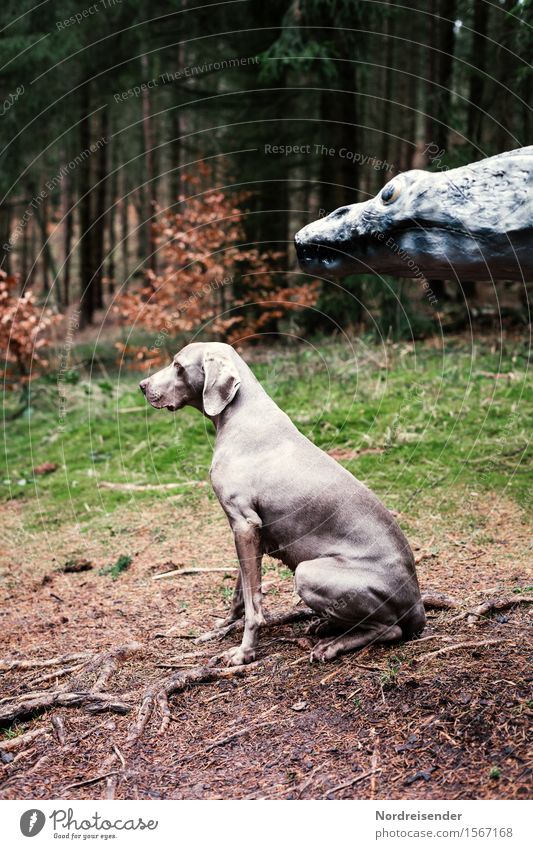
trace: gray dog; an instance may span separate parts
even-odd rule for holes
[[[425,618],[411,548],[393,517],[368,488],[301,434],[260,385],[246,364],[230,345],[218,343],[193,343],[180,350],[171,364],[139,384],[151,406],[175,411],[186,405],[194,406],[215,423],[216,440],[211,471],[212,485],[232,528],[240,568],[228,622],[241,618],[244,610],[245,626],[241,645],[224,652],[223,661],[229,665],[242,665],[255,659],[259,628],[265,622],[262,609],[261,564],[263,552],[276,557],[294,571],[297,593],[321,619],[316,633],[329,636],[316,642],[310,659],[324,661],[372,642],[386,643],[413,636],[424,628]]]

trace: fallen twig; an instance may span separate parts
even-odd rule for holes
[[[196,486],[201,487],[205,487],[207,482],[198,480],[191,480],[182,482],[155,484],[144,484],[120,483],[101,481],[97,484],[99,488],[103,488],[120,491],[164,491],[184,487]]]
[[[500,645],[511,642],[509,640],[495,639],[490,640],[471,642],[464,642],[455,644],[451,646],[448,646],[426,653],[415,658],[417,662],[446,653],[447,653],[464,648],[474,648],[497,644]]]
[[[374,798],[376,791],[379,756],[379,738],[374,728],[372,729],[374,740],[374,746],[371,761],[371,770],[370,793],[370,798]]]
[[[84,786],[96,783],[118,773],[115,771],[111,772],[108,772],[98,776],[88,779],[73,783],[63,788],[63,792],[66,792],[68,790]]]
[[[222,567],[207,567],[205,568],[186,568],[173,570],[158,574],[152,577],[152,580],[159,580],[171,577],[185,575],[190,575],[206,573],[232,573],[238,571],[238,567],[230,567],[226,568]]]
[[[207,753],[216,748],[228,744],[234,740],[244,736],[251,732],[264,728],[280,724],[284,721],[281,720],[273,720],[273,721],[252,725],[242,729],[238,730],[231,734],[217,740],[208,745],[203,751]]]
[[[296,798],[300,799],[304,791],[311,783],[314,776],[319,770],[323,768],[321,763],[313,769],[306,779],[300,786],[296,788],[295,792]]]
[[[377,769],[369,771],[360,775],[349,781],[338,785],[328,791],[322,798],[326,798],[331,794],[343,789],[350,787],[359,782],[373,775],[382,771],[381,768],[377,768]]]
[[[125,759],[122,753],[116,744],[113,745],[113,750],[119,759],[124,770],[126,763]]]

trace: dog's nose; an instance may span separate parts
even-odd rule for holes
[[[148,382],[148,379],[145,379],[140,382],[139,387],[143,393],[145,396],[146,394]]]

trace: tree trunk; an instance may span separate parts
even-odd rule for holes
[[[451,116],[451,91],[454,63],[455,35],[455,22],[457,15],[457,0],[430,0],[429,7],[427,38],[427,48],[428,54],[426,75],[428,80],[426,91],[426,145],[435,145],[438,151],[446,151],[448,145],[449,127]]]
[[[97,182],[95,204],[95,218],[93,227],[95,275],[94,285],[95,305],[97,309],[102,309],[104,305],[103,280],[103,275],[105,251],[105,235],[108,165],[108,149],[107,142],[109,131],[109,111],[105,107],[100,113],[100,146],[97,153]],[[101,143],[102,138],[106,141]]]
[[[181,171],[180,167],[182,163],[181,120],[181,106],[173,106],[171,113],[171,133],[172,139],[170,147],[171,166],[170,193],[169,206],[171,209],[176,202],[181,190]]]
[[[30,251],[29,228],[29,224],[23,228],[22,239],[21,264],[21,274],[20,287],[22,293],[26,287],[28,274],[29,272]]]
[[[128,217],[129,197],[127,196],[128,188],[124,169],[122,169],[120,177],[121,190],[120,213],[120,235],[122,262],[122,276],[123,286],[127,287],[129,280],[129,226]]]
[[[515,132],[517,121],[517,117],[520,113],[516,100],[504,89],[502,85],[512,86],[510,67],[513,58],[508,51],[515,53],[515,43],[516,33],[514,26],[513,10],[515,6],[515,0],[504,0],[498,7],[498,28],[496,38],[499,44],[491,56],[498,70],[492,76],[494,88],[492,102],[487,106],[490,116],[496,119],[500,124],[494,124],[494,135],[493,142],[495,149],[499,152],[516,147]],[[531,89],[531,78],[526,76],[527,83]]]
[[[451,90],[454,61],[455,33],[455,22],[457,14],[457,0],[432,0],[430,12],[428,42],[429,55],[428,74],[426,138],[426,148],[430,145],[434,157],[439,158],[447,151],[451,113]],[[433,280],[429,283],[438,300],[445,300],[447,296],[444,281]]]
[[[10,274],[12,266],[11,257],[11,249],[9,248],[10,232],[10,222],[11,216],[9,204],[0,205],[0,245],[2,249],[2,254],[0,262],[0,268],[8,274]],[[8,246],[8,250],[3,248],[4,245]]]
[[[155,208],[156,198],[154,178],[154,147],[152,125],[153,118],[150,113],[150,100],[149,91],[146,87],[142,93],[143,123],[145,170],[146,179],[144,197],[145,202],[144,217],[144,223],[147,235],[145,240],[148,255],[145,259],[147,267],[155,273],[156,269],[156,246],[154,226],[155,222]],[[141,60],[142,71],[144,79],[149,80],[150,70],[147,55],[142,55]]]
[[[45,297],[48,293],[50,288],[49,273],[49,255],[48,250],[49,246],[48,235],[48,224],[49,200],[47,195],[43,200],[39,212],[36,212],[41,230],[42,243],[41,256],[42,282],[42,290]]]
[[[137,225],[135,229],[137,240],[137,262],[134,276],[138,276],[142,274],[142,268],[149,252],[149,247],[146,241],[148,234],[146,215],[147,206],[146,201],[147,187],[145,186],[133,192],[131,196],[131,200],[136,213]]]
[[[108,290],[110,295],[114,293],[115,289],[116,265],[115,253],[116,249],[116,225],[118,182],[118,172],[114,144],[110,152],[111,167],[109,207],[107,218],[108,246],[106,275],[108,283]]]
[[[487,37],[489,14],[489,6],[485,0],[474,0],[473,32],[472,36],[470,80],[467,125],[467,140],[477,149],[481,141],[484,115],[483,109],[485,81]]]
[[[62,292],[62,305],[66,307],[69,305],[70,293],[70,287],[71,255],[73,232],[73,201],[72,182],[70,174],[66,172],[61,184],[61,217],[63,221],[63,269]],[[64,151],[64,158],[68,161],[68,151]]]
[[[24,283],[24,288],[33,285],[35,278],[35,270],[37,251],[37,229],[35,225],[34,217],[32,216],[27,226],[29,230],[29,234],[31,235],[30,242],[30,247],[29,270],[27,279]]]
[[[81,285],[80,300],[80,326],[92,325],[96,303],[95,294],[95,283],[96,271],[94,259],[94,244],[92,227],[93,223],[92,202],[92,179],[91,157],[89,153],[83,160],[78,169],[79,176],[80,210],[80,281]],[[82,119],[79,125],[80,141],[80,148],[82,152],[89,149],[91,142],[91,123],[89,114],[91,102],[89,85],[87,81],[81,90],[81,107]]]
[[[324,149],[321,153],[321,206],[327,214],[339,207],[356,201],[356,191],[359,184],[359,175],[360,167],[355,165],[348,157],[339,155],[341,150],[359,152],[358,117],[356,103],[356,77],[354,67],[348,62],[340,63],[338,80],[334,87],[340,89],[340,93],[333,93],[327,89],[322,92],[321,101],[321,114],[324,131]],[[334,153],[330,156],[327,149],[333,149]]]
[[[383,99],[381,117],[381,144],[380,155],[383,163],[389,162],[391,147],[391,142],[390,135],[393,110],[392,103],[393,94],[394,74],[392,66],[394,57],[394,39],[395,31],[393,13],[390,0],[387,0],[387,12],[384,21],[384,49],[385,47],[383,78]]]
[[[41,237],[41,249],[40,253],[41,259],[42,285],[42,291],[45,296],[50,292],[50,275],[52,278],[55,302],[59,305],[61,300],[60,296],[58,272],[52,251],[48,232],[49,228],[49,199],[46,194],[41,203],[36,205],[34,215]],[[31,185],[32,196],[37,197],[37,191],[35,185]]]

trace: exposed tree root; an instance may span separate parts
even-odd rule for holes
[[[508,609],[518,604],[529,604],[533,603],[533,597],[516,597],[512,598],[495,598],[487,600],[472,610],[468,611],[463,615],[467,617],[467,625],[472,626],[478,623],[483,616],[487,616],[495,611]]]
[[[317,618],[317,613],[305,607],[298,607],[284,613],[266,614],[264,628],[272,627],[310,620]],[[244,619],[242,618],[207,632],[198,637],[194,641],[196,645],[208,641],[222,639],[228,635],[242,631],[244,627]],[[422,593],[422,601],[426,609],[456,609],[461,605],[457,600],[443,593],[429,592]]]
[[[66,741],[65,732],[64,721],[61,715],[57,714],[52,716],[51,721],[57,741],[60,746],[64,746]]]
[[[77,684],[89,675],[94,673],[98,673],[97,677],[93,685],[90,689],[91,692],[101,692],[108,683],[110,678],[117,670],[121,662],[122,662],[132,655],[142,651],[143,645],[137,642],[127,643],[110,650],[99,653],[91,658],[82,668],[74,680],[69,683],[69,688],[76,689]]]
[[[47,727],[40,727],[31,730],[23,734],[20,734],[10,739],[2,740],[0,743],[0,752],[12,752],[22,748],[39,738],[50,733],[50,729]]]
[[[427,591],[420,594],[425,610],[434,609],[438,610],[447,609],[457,609],[461,604],[455,599],[443,593]]]
[[[183,691],[187,686],[240,677],[254,671],[263,661],[230,668],[218,666],[216,657],[198,666],[177,671],[149,686],[137,702],[132,693],[116,694],[105,692],[113,675],[127,658],[144,650],[140,643],[129,643],[94,655],[87,652],[58,656],[47,660],[5,659],[0,661],[0,671],[28,673],[32,670],[45,670],[30,682],[32,689],[27,692],[4,699],[0,702],[0,725],[32,716],[44,710],[63,708],[80,708],[89,713],[108,711],[125,714],[135,711],[129,725],[124,753],[115,745],[94,778],[68,786],[65,790],[105,780],[107,798],[114,798],[117,783],[126,769],[129,751],[143,734],[157,711],[160,720],[158,734],[165,733],[171,721],[169,700],[172,695]],[[52,727],[34,729],[12,741],[5,741],[0,747],[5,752],[23,749],[34,741],[53,732],[58,743],[68,751],[77,741],[66,741],[63,718],[57,714],[52,717]],[[494,611],[533,602],[531,597],[492,598],[461,614],[471,626]],[[298,607],[287,612],[267,614],[265,627],[273,627],[313,619],[317,615],[308,608]],[[499,639],[472,642],[460,642],[423,654],[416,658],[418,662],[463,649],[471,649],[509,642]],[[422,597],[425,607],[442,610],[466,606],[444,594],[427,592]],[[221,638],[243,630],[244,622],[240,619],[197,638],[198,643]],[[214,740],[205,751],[224,745],[254,729],[250,726]],[[46,690],[39,687],[43,682],[69,676],[65,685]],[[199,651],[170,659],[174,662],[202,655]],[[354,778],[353,783],[378,773],[375,765],[371,772]],[[329,792],[343,789],[343,784]]]
[[[229,679],[242,676],[256,668],[263,661],[257,661],[243,666],[221,668],[207,665],[195,667],[189,670],[179,672],[162,681],[158,681],[146,690],[135,719],[131,724],[128,733],[127,742],[131,744],[142,735],[157,705],[162,717],[159,733],[164,733],[170,722],[170,711],[168,700],[170,696],[183,690],[188,685],[192,683],[206,683],[216,680]]]
[[[0,724],[5,724],[53,707],[80,707],[89,712],[113,711],[120,713],[128,713],[132,706],[121,697],[103,692],[111,676],[118,668],[119,664],[131,655],[142,650],[143,646],[138,643],[131,643],[87,657],[86,654],[55,657],[48,661],[2,661],[2,668],[6,670],[20,669],[47,668],[83,657],[85,662],[72,667],[62,667],[54,673],[50,673],[40,677],[33,682],[34,686],[47,680],[76,672],[75,676],[63,686],[48,690],[34,690],[15,697],[4,699],[0,707]],[[92,687],[88,688],[84,684],[85,676],[97,673],[97,677]]]
[[[0,671],[7,671],[26,670],[44,668],[55,666],[62,664],[68,664],[77,661],[86,661],[94,655],[90,652],[78,653],[58,656],[45,660],[27,660],[23,659],[7,660],[0,660]]]
[[[125,702],[121,696],[106,693],[94,692],[69,692],[65,690],[52,690],[48,691],[33,692],[5,703],[0,707],[0,725],[9,723],[15,720],[29,717],[38,712],[55,707],[77,707],[91,713],[106,711],[111,711],[119,713],[128,713],[131,709],[131,703]]]
[[[316,618],[317,614],[313,611],[304,607],[299,607],[284,613],[266,614],[263,628],[267,628],[305,621]],[[238,633],[244,629],[244,619],[241,618],[219,628],[214,629],[196,638],[194,642],[198,644],[212,640],[221,639],[231,633]]]
[[[32,680],[32,684],[35,688],[38,685],[42,685],[48,681],[55,680],[78,671],[82,669],[85,664],[81,663],[73,666],[66,666],[40,676]]]

